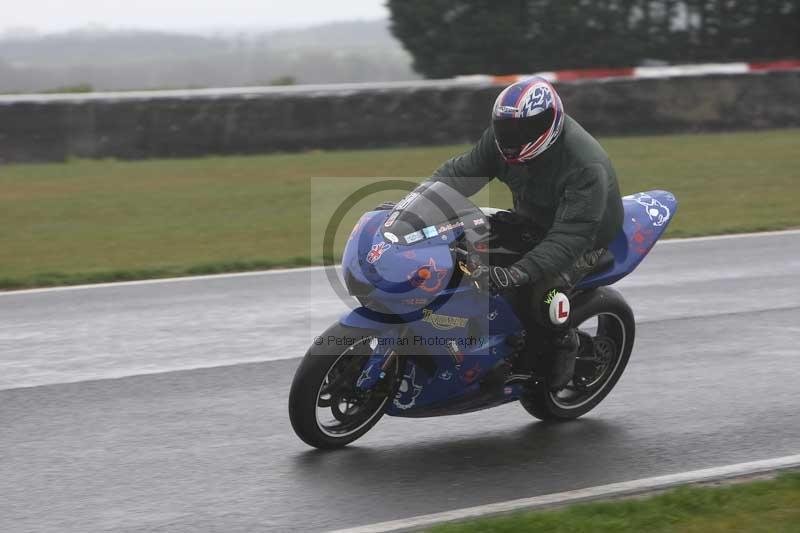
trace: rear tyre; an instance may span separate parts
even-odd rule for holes
[[[337,324],[331,326],[320,336],[322,343],[312,345],[304,357],[295,374],[289,396],[289,415],[293,429],[302,440],[311,446],[323,449],[340,448],[358,439],[373,427],[384,414],[397,376],[397,359],[394,367],[389,370],[383,382],[370,391],[360,391],[356,386],[364,365],[372,353],[373,332]]]
[[[555,392],[551,391],[546,380],[521,397],[520,402],[529,413],[540,420],[568,420],[577,418],[590,411],[602,401],[618,382],[626,367],[633,347],[635,335],[635,323],[632,310],[618,291],[608,287],[604,287],[578,295],[572,302],[572,323],[577,326],[582,346],[577,358],[575,376],[565,388]]]

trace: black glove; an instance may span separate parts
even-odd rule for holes
[[[530,283],[531,279],[529,274],[513,264],[511,267],[490,266],[482,265],[472,272],[472,279],[482,293],[496,294],[510,288],[517,288]]]

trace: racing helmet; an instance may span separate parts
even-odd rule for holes
[[[565,115],[563,105],[559,96],[550,82],[541,77],[536,76],[514,83],[503,90],[496,99],[492,111],[492,124],[496,145],[505,161],[512,164],[528,161],[538,156],[555,143],[562,131]]]

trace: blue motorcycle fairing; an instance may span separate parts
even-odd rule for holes
[[[585,289],[610,285],[631,273],[650,251],[665,230],[677,209],[677,200],[673,194],[662,190],[654,190],[623,197],[624,216],[623,229],[610,244],[608,248],[614,255],[615,261],[612,269],[584,278],[576,288]]]
[[[345,247],[342,263],[346,284],[352,293],[382,300],[431,301],[448,286],[454,273],[453,258],[449,246],[459,235],[456,231],[445,232],[433,238],[422,240],[410,245],[389,242],[383,235],[384,225],[390,211],[371,211],[362,216],[351,234]],[[419,278],[420,269],[428,274],[426,279]]]
[[[514,353],[507,341],[510,336],[521,334],[523,327],[506,299],[500,296],[488,298],[471,290],[460,290],[436,309],[427,308],[417,311],[415,320],[407,323],[402,331],[396,326],[380,322],[383,316],[365,308],[359,308],[341,318],[344,325],[381,331],[378,345],[367,363],[357,386],[362,389],[373,388],[381,378],[379,369],[394,348],[403,356],[404,365],[400,390],[387,410],[387,414],[395,416],[425,416],[424,411],[439,408],[459,412],[459,404],[471,401],[479,391],[479,382],[497,365]],[[487,400],[497,404],[517,399],[517,394],[500,388]],[[437,316],[450,320],[446,324],[438,323]],[[425,357],[429,362],[421,364],[419,357]]]

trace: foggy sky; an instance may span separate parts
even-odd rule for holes
[[[389,14],[382,0],[122,0],[6,0],[0,19],[0,31],[23,28],[49,32],[80,28],[95,24],[115,29],[153,29],[191,31],[198,30],[279,28],[305,26],[327,22],[345,20],[386,18]]]

